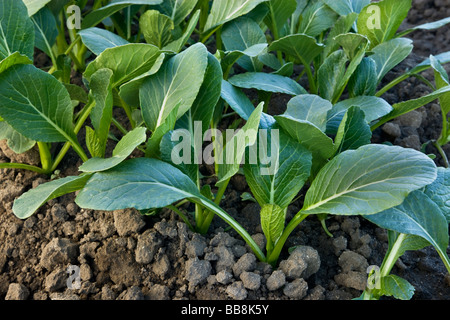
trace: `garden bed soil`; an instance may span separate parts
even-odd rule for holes
[[[325,222],[334,237],[327,236],[316,217],[309,217],[292,233],[280,258],[279,267],[275,269],[267,264],[259,262],[239,236],[217,217],[214,221],[207,235],[194,234],[172,211],[164,210],[158,216],[147,217],[132,209],[108,212],[81,209],[74,203],[75,193],[50,201],[39,210],[37,214],[24,221],[17,219],[11,210],[14,199],[27,190],[49,180],[46,176],[21,170],[0,170],[0,299],[69,300],[79,299],[100,300],[120,299],[125,300],[214,300],[218,299],[251,300],[267,299],[272,300],[348,300],[360,296],[367,280],[367,268],[372,265],[380,265],[387,248],[387,232],[359,217],[331,217]],[[422,250],[406,253],[395,266],[392,273],[407,279],[416,289],[413,300],[450,299],[450,278],[436,251],[429,247]],[[440,105],[432,103],[391,122],[374,131],[373,143],[387,142],[419,150],[425,142],[438,138],[441,125]],[[242,201],[241,194],[250,191],[243,176],[237,175],[231,181],[221,206],[248,230],[263,248],[264,238],[259,222],[259,205],[251,201]],[[415,45],[414,54],[387,76],[387,82],[431,55],[450,50],[450,26],[434,31],[418,31],[410,35]],[[416,25],[450,16],[450,0],[416,0],[404,27]],[[390,103],[416,98],[429,92],[428,88],[417,79],[411,78],[382,96]],[[14,155],[1,140],[0,162],[12,161],[38,164],[39,156],[36,149],[21,155]],[[60,168],[60,176],[76,175],[80,163],[75,153],[70,151]],[[79,266],[81,287],[72,289],[67,286],[69,265]],[[281,95],[272,98],[269,113],[278,114],[284,110],[288,98]],[[301,208],[301,197],[288,208],[288,220]],[[441,166],[442,160],[430,144],[426,151],[437,155],[436,163]],[[446,145],[445,152],[450,158],[450,148]],[[432,72],[426,72],[425,76],[432,80]],[[203,183],[215,183],[212,177]],[[74,82],[80,83],[80,78],[75,75]],[[203,173],[209,173],[206,166]],[[290,254],[287,248],[294,248]]]

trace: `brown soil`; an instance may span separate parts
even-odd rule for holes
[[[145,299],[160,300],[260,300],[349,300],[359,296],[367,278],[367,266],[380,265],[387,247],[387,233],[359,217],[329,217],[327,224],[333,238],[326,235],[317,219],[308,217],[292,234],[280,259],[280,267],[276,270],[266,264],[258,262],[244,242],[219,219],[215,219],[208,234],[204,236],[192,233],[176,215],[166,209],[157,217],[146,217],[133,210],[107,212],[79,209],[74,202],[75,194],[70,194],[48,202],[32,217],[24,221],[17,219],[11,210],[14,199],[27,190],[50,179],[34,173],[18,170],[0,170],[0,299],[23,299],[46,300],[70,299],[109,300],[113,299],[132,300]],[[431,246],[422,250],[406,253],[391,272],[407,279],[416,289],[414,300],[450,299],[450,278],[438,255]],[[433,103],[393,122],[396,132],[385,126],[374,132],[374,142],[388,141],[406,147],[420,149],[422,144],[438,137],[441,122],[439,106]],[[242,193],[250,191],[243,177],[238,175],[233,178],[221,206],[248,230],[263,246],[263,236],[259,221],[259,206],[253,202],[240,200]],[[435,31],[416,32],[411,35],[416,47],[412,56],[388,75],[387,81],[431,55],[450,50],[450,26]],[[415,25],[450,16],[450,1],[438,0],[415,1],[407,23]],[[409,79],[383,96],[390,103],[415,98],[429,92],[428,88],[416,79]],[[0,161],[39,162],[36,150],[22,155],[13,155],[1,141]],[[80,164],[75,154],[70,151],[60,168],[60,176],[75,175]],[[67,284],[69,265],[80,267],[81,289],[69,289]],[[272,99],[270,112],[275,113],[286,105],[286,97],[277,96]],[[301,199],[289,206],[288,219],[301,208]],[[295,246],[303,246],[290,256],[287,249]],[[428,146],[427,153],[438,153]],[[446,153],[450,158],[450,148],[446,146]],[[442,165],[441,159],[436,157],[437,164]],[[424,74],[432,80],[432,73]]]

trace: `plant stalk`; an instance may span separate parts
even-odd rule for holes
[[[43,142],[37,142],[37,144],[39,148],[40,159],[42,168],[44,172],[48,174],[52,172],[52,167],[53,163],[52,158],[48,144]]]

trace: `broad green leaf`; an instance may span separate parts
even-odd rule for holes
[[[96,210],[105,210],[109,211],[130,208],[135,208],[139,210],[161,208],[171,204],[178,200],[200,196],[197,186],[191,179],[173,166],[162,161],[150,158],[135,158],[123,162],[119,165],[108,171],[95,173],[78,195],[75,201],[81,208],[88,208]]]
[[[112,153],[112,158],[92,158],[82,164],[79,168],[80,171],[85,172],[96,172],[105,171],[110,169],[118,165],[124,161],[138,146],[145,142],[146,138],[146,128],[139,127],[134,129],[125,135],[117,144]]]
[[[333,101],[336,96],[341,90],[342,84],[342,80],[345,76],[348,59],[346,55],[343,50],[338,50],[328,56],[320,67],[318,71],[318,85],[319,93],[321,97],[330,101]]]
[[[324,49],[324,44],[317,43],[316,39],[312,37],[305,34],[292,34],[294,35],[289,35],[278,40],[273,42],[272,43],[269,48],[270,51],[280,51],[290,56],[295,58],[297,63],[301,63],[306,66],[310,64]]]
[[[91,175],[70,176],[41,184],[37,187],[28,191],[15,200],[12,209],[14,214],[21,219],[25,219],[31,216],[43,205],[48,201],[66,194],[77,191],[83,188],[91,176]]]
[[[302,94],[306,94],[307,92],[303,87],[294,80],[290,78],[274,74],[270,74],[262,72],[246,72],[248,73],[239,74],[234,76],[228,80],[231,84],[237,87],[249,89],[255,89],[268,92],[277,93],[282,93],[290,95],[295,96]]]
[[[95,101],[95,105],[90,114],[91,122],[95,129],[94,136],[90,136],[96,141],[97,148],[90,148],[91,155],[94,157],[104,157],[108,137],[112,120],[113,106],[113,97],[112,86],[113,72],[109,69],[99,69],[92,75],[90,85],[90,93]],[[97,151],[93,153],[94,149]]]
[[[35,30],[35,46],[44,52],[51,57],[53,57],[52,48],[56,41],[58,35],[58,31],[55,17],[51,11],[51,10],[45,7],[40,10],[33,16],[31,18],[34,24]]]
[[[78,102],[82,103],[87,104],[89,100],[88,97],[88,93],[86,93],[85,89],[77,85],[68,83],[64,83],[63,85],[64,85],[68,92],[72,101]]]
[[[450,265],[450,260],[446,252],[449,242],[448,227],[448,223],[439,206],[422,191],[418,190],[410,193],[400,205],[370,216],[366,216],[365,218],[383,228],[395,231],[400,233],[419,236],[426,240],[435,247],[442,259],[446,260],[448,265]]]
[[[245,125],[241,129],[234,133],[232,137],[226,137],[226,141],[223,142],[222,150],[218,150],[219,168],[218,177],[219,181],[215,184],[219,186],[237,173],[244,158],[246,147],[254,145],[257,140],[259,126],[264,103],[260,103],[251,115]]]
[[[366,36],[369,38],[372,48],[386,41],[393,39],[401,24],[405,20],[410,9],[412,0],[385,0],[375,3],[371,3],[362,9],[362,10],[358,17],[357,23],[358,33]]]
[[[144,73],[129,81],[120,86],[119,93],[120,97],[130,106],[136,108],[140,107],[139,92],[140,88],[145,79],[150,76],[158,72],[162,65],[166,59],[166,54],[161,53],[149,71],[145,72]]]
[[[192,11],[195,7],[198,1],[199,0],[164,0],[158,7],[161,12],[169,17],[173,21],[175,26],[180,25],[184,20]]]
[[[275,126],[267,131],[260,131],[259,136],[259,141],[256,147],[249,147],[249,154],[244,165],[244,170],[245,176],[253,195],[260,205],[272,204],[278,206],[283,211],[297,195],[310,175],[312,161],[312,157],[311,153],[281,130]],[[251,161],[253,159],[258,161]]]
[[[172,39],[172,32],[174,29],[174,23],[171,18],[163,14],[156,10],[147,10],[140,18],[139,23],[140,29],[144,36],[146,42],[161,48],[168,44]]]
[[[98,24],[108,17],[121,10],[131,5],[157,5],[163,2],[162,0],[114,0],[106,6],[103,6],[89,13],[83,20],[81,25],[82,29],[85,29],[96,26]]]
[[[368,39],[364,36],[359,34],[353,33],[345,33],[337,36],[334,39],[343,49],[347,56],[349,60],[353,60],[361,49],[365,50],[368,44]]]
[[[22,1],[7,0],[9,1],[0,1],[0,60],[4,59],[12,54],[16,51],[26,56],[33,61],[35,35],[33,23],[28,15],[27,8]]]
[[[438,171],[437,179],[431,184],[427,185],[423,191],[433,202],[437,204],[446,218],[449,224],[450,222],[450,169],[446,168],[438,167]]]
[[[450,23],[450,17],[445,17],[447,18],[440,19],[440,20],[427,23],[416,26],[403,31],[399,34],[397,34],[397,37],[402,37],[414,31],[419,30],[426,30],[428,31],[438,29]]]
[[[26,5],[28,14],[30,17],[32,16],[44,7],[46,7],[44,6],[52,0],[22,0],[25,5]],[[13,2],[22,2],[17,0]],[[9,0],[5,1],[3,2],[9,2],[7,1]]]
[[[327,117],[328,113],[333,107],[331,103],[327,100],[323,99],[317,95],[305,94],[304,95],[300,95],[293,98],[288,102],[286,111],[284,114],[292,117],[296,119],[308,121],[313,124],[322,131],[326,131]]]
[[[321,1],[310,2],[307,8],[303,11],[302,16],[297,33],[301,33],[306,34],[310,36],[315,37],[319,35],[326,30],[333,26],[337,19],[338,19],[338,15],[329,7]]]
[[[414,235],[410,234],[403,234],[396,231],[391,230],[387,229],[388,241],[388,250],[390,253],[393,247],[394,247],[395,243],[402,235],[403,239],[398,249],[394,258],[396,260],[408,251],[413,251],[420,250],[427,247],[431,245],[430,242],[419,236]]]
[[[387,73],[400,63],[407,58],[412,51],[413,47],[412,40],[404,38],[398,38],[389,40],[378,45],[371,50],[375,53],[369,57],[375,61],[377,68],[377,73],[378,83],[382,80]]]
[[[393,109],[393,107],[383,99],[378,97],[372,96],[360,96],[344,100],[343,100],[334,105],[328,116],[327,128],[326,132],[333,135],[336,134],[338,128],[341,122],[343,117],[349,108],[353,106],[357,106],[364,112],[366,121],[370,124],[372,122],[390,113]]]
[[[272,248],[283,232],[285,224],[285,210],[274,204],[266,204],[262,206],[260,213],[261,226],[265,236],[267,240],[267,246],[268,252]]]
[[[264,33],[257,23],[249,18],[245,17],[240,17],[226,24],[222,29],[221,38],[227,51],[239,51],[243,52],[255,45],[262,44],[268,44]],[[236,62],[241,66],[248,71],[255,72],[261,71],[262,67],[262,63],[255,57],[243,56]]]
[[[415,289],[408,281],[398,276],[394,275],[388,275],[381,278],[382,295],[387,296],[392,296],[397,299],[402,300],[410,300],[414,294]]]
[[[80,35],[85,46],[97,56],[107,49],[129,44],[129,42],[116,34],[107,30],[94,27],[86,29],[81,30],[77,33]]]
[[[450,86],[446,86],[431,93],[416,99],[409,100],[392,105],[393,111],[381,118],[379,122],[372,126],[372,130],[381,125],[389,121],[418,108],[431,102],[437,99],[441,96],[450,92]]]
[[[358,107],[352,107],[347,110],[344,116],[337,132],[335,140],[335,144],[337,149],[337,154],[347,150],[354,150],[364,145],[371,143],[372,133],[371,129],[366,120],[364,112]]]
[[[106,49],[92,62],[87,67],[84,75],[89,81],[91,77],[97,70],[105,68],[112,70],[114,75],[113,82],[113,89],[123,84],[128,81],[133,79],[142,74],[149,71],[153,66],[157,60],[161,52],[157,47],[149,44],[138,43],[134,43]]]
[[[27,57],[28,56],[23,55],[16,51],[12,54],[4,59],[0,61],[0,73],[4,72],[6,70],[11,67],[15,65],[22,64],[31,64],[34,62]]]
[[[15,130],[7,123],[4,121],[0,121],[0,140],[6,139],[8,147],[17,154],[25,152],[31,149],[37,143],[33,140],[29,139],[25,137]]]
[[[150,131],[154,131],[159,125],[161,125],[169,113],[181,102],[179,107],[178,118],[182,116],[192,105],[196,98],[202,84],[208,63],[208,52],[203,44],[199,43],[190,47],[181,53],[173,57],[165,63],[157,73],[146,78],[143,83],[140,90],[140,96],[142,115],[145,122]]]
[[[288,20],[295,11],[297,7],[297,0],[269,0],[266,4],[269,8],[269,14],[266,15],[264,20],[269,29],[274,33],[275,39],[279,38],[281,36],[281,32]]]
[[[433,182],[437,176],[435,164],[429,157],[415,150],[392,146],[371,144],[363,146],[355,150],[348,150],[336,156],[321,169],[306,193],[303,211],[308,214],[365,215],[378,213],[401,204],[410,192],[417,190]]]
[[[213,1],[210,13],[208,16],[205,27],[205,32],[224,24],[225,23],[248,13],[253,9],[259,4],[268,0],[216,0]]]
[[[221,90],[221,97],[239,116],[245,120],[249,120],[248,119],[255,109],[254,105],[252,103],[248,97],[243,91],[235,87],[225,80],[223,80]]]
[[[378,81],[377,68],[375,61],[370,57],[364,57],[361,62],[350,79],[347,87],[351,98],[359,96],[374,96],[376,93],[377,85]]]
[[[341,16],[336,22],[331,29],[329,33],[324,41],[325,47],[323,56],[325,58],[338,49],[339,49],[339,45],[335,39],[338,36],[350,32],[357,18],[358,14],[354,12],[345,16]]]
[[[173,166],[160,160],[149,158],[135,158],[126,161],[108,171],[95,173],[76,197],[75,201],[81,208],[110,211],[131,208],[142,210],[162,208],[182,199],[187,199],[203,206],[208,210],[214,213],[236,230],[252,248],[259,259],[264,259],[264,255],[246,231],[237,222],[218,206],[201,194],[197,186],[189,177]]]
[[[192,34],[199,20],[200,16],[200,10],[197,10],[193,16],[189,19],[189,23],[186,27],[184,32],[181,36],[181,37],[174,41],[173,41],[163,48],[164,51],[170,51],[176,53],[180,52],[188,41]]]
[[[73,117],[73,108],[69,94],[63,85],[51,75],[31,65],[15,65],[4,72],[0,74],[0,99],[2,103],[0,110],[0,116],[10,125],[16,130],[26,137],[33,140],[44,142],[62,142],[69,141],[76,144],[77,138],[74,132]]]

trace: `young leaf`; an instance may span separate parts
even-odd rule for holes
[[[376,92],[378,80],[377,67],[375,61],[370,57],[364,57],[361,62],[350,79],[347,87],[351,98],[359,96],[375,96]]]
[[[253,195],[261,206],[268,204],[272,204],[278,206],[282,211],[288,206],[304,185],[310,174],[312,159],[311,153],[305,148],[275,126],[267,131],[266,138],[260,131],[259,142],[256,148],[249,147],[249,154],[244,165],[244,170],[245,176]],[[278,130],[278,136],[272,139],[273,134],[273,130]],[[259,160],[251,163],[252,157]]]
[[[26,137],[33,140],[44,142],[63,142],[68,141],[77,144],[77,138],[74,132],[73,117],[73,108],[69,94],[63,85],[51,75],[31,65],[16,65],[3,72],[0,76],[0,96],[2,101],[2,105],[0,109],[0,116],[10,125],[16,130]]]
[[[358,33],[359,33],[368,37],[370,41],[370,48],[373,48],[383,42],[393,39],[401,24],[406,18],[411,6],[412,0],[385,0],[375,3],[371,3],[362,9],[362,10],[358,17],[357,23]]]
[[[392,296],[397,299],[402,300],[410,300],[414,294],[415,289],[408,281],[398,276],[394,275],[389,275],[381,278],[381,285],[382,289],[381,294],[385,296]]]
[[[139,22],[140,26],[140,29],[144,36],[146,42],[150,44],[154,45],[161,49],[172,40],[172,32],[174,28],[174,23],[171,18],[163,14],[156,10],[147,10],[140,18]]]
[[[157,47],[149,44],[139,43],[134,43],[106,49],[92,62],[87,67],[84,75],[89,81],[91,77],[97,70],[105,68],[112,70],[114,75],[113,80],[113,89],[128,81],[150,70],[157,60],[161,52]]]
[[[247,49],[255,45],[262,44],[267,44],[267,41],[263,31],[256,22],[246,17],[240,17],[226,24],[223,28],[221,35],[223,43],[227,51],[239,51],[243,52]],[[261,71],[262,67],[262,63],[255,57],[242,56],[238,61],[239,65],[248,71],[255,72]]]
[[[234,19],[246,14],[256,7],[259,4],[269,0],[217,0],[212,3],[211,11],[207,19],[204,32],[206,32],[223,24]]]
[[[182,116],[192,105],[195,100],[203,81],[208,61],[208,57],[206,48],[203,44],[198,43],[167,61],[156,74],[150,76],[144,80],[140,89],[140,96],[142,115],[145,122],[150,131],[154,131],[157,127],[161,125],[169,113],[181,102],[178,113],[178,118]]]
[[[400,233],[419,236],[426,240],[435,247],[442,259],[446,260],[450,267],[450,260],[447,255],[446,251],[449,243],[448,228],[448,223],[439,206],[424,193],[420,189],[410,193],[403,203],[397,206],[376,214],[364,217],[365,218],[383,228],[395,231]]]
[[[335,143],[337,150],[337,154],[347,150],[354,150],[364,145],[370,144],[372,136],[372,132],[370,129],[370,127],[365,119],[365,115],[363,111],[358,107],[352,107],[347,110],[339,128],[335,139]]]
[[[77,191],[83,188],[91,176],[89,173],[88,175],[72,176],[62,178],[41,184],[37,187],[28,191],[15,200],[12,209],[14,214],[20,219],[25,219],[31,216],[43,205],[48,201],[66,194]]]
[[[4,59],[12,54],[16,51],[26,56],[33,61],[35,35],[33,22],[31,20],[28,15],[27,8],[22,1],[13,1],[1,1],[0,6],[0,60]]]
[[[129,42],[116,34],[107,30],[95,27],[92,27],[87,29],[81,30],[78,33],[86,47],[91,51],[97,56],[107,49],[129,44]]]
[[[223,162],[219,166],[218,176],[219,180],[215,185],[219,186],[232,177],[238,172],[241,163],[245,154],[246,147],[253,145],[256,141],[262,112],[264,103],[260,103],[249,118],[246,124],[231,137],[227,137],[227,141],[223,143],[226,145],[220,150],[218,150],[218,158]]]
[[[267,240],[267,248],[269,252],[274,244],[279,238],[283,232],[285,224],[285,210],[276,205],[272,204],[266,204],[262,206],[260,213],[261,223],[262,229]]]
[[[346,67],[348,60],[346,55],[343,50],[338,50],[328,56],[320,67],[318,71],[318,83],[319,93],[321,97],[330,101],[333,101],[336,96],[340,91],[342,84],[342,80],[346,72]]]
[[[98,24],[108,17],[121,10],[131,5],[157,5],[162,3],[162,0],[115,0],[107,5],[99,8],[89,13],[83,20],[81,25],[82,29],[85,29],[96,26]]]
[[[296,63],[300,63],[307,66],[323,51],[325,46],[323,44],[317,43],[316,39],[312,37],[305,34],[292,34],[294,35],[289,35],[273,42],[272,43],[269,48],[269,51],[280,51],[290,56],[295,58]]]
[[[450,222],[450,169],[446,168],[438,167],[438,171],[437,179],[431,184],[427,185],[423,191],[433,202],[437,204],[446,218],[449,224]]]
[[[439,101],[441,109],[442,121],[442,127],[440,137],[438,140],[438,144],[443,145],[450,141],[450,123],[448,119],[448,115],[450,112],[450,93],[446,93],[439,97]],[[436,58],[434,56],[430,56],[431,67],[433,68],[435,80],[436,88],[439,89],[450,85],[449,77],[446,71]]]
[[[282,93],[290,95],[295,96],[302,94],[307,94],[307,91],[299,84],[294,80],[290,78],[274,74],[270,74],[262,72],[246,72],[248,73],[239,74],[233,77],[228,80],[231,84],[237,87],[249,89],[255,89],[267,92],[278,93]]]
[[[200,16],[200,10],[197,10],[194,14],[189,20],[189,22],[183,34],[177,40],[173,41],[167,45],[162,49],[165,51],[170,51],[175,53],[179,53],[183,48],[188,41],[194,30],[199,20]]]
[[[104,171],[108,170],[116,166],[125,160],[135,149],[138,146],[145,142],[146,138],[146,128],[138,127],[125,135],[117,144],[113,151],[111,158],[92,158],[82,164],[79,168],[80,171],[90,173]]]
[[[408,194],[433,182],[437,176],[435,164],[429,157],[415,150],[383,145],[364,145],[356,150],[348,150],[335,157],[323,167],[314,180],[305,197],[304,212],[308,214],[319,214],[324,213],[342,215],[353,215],[358,214],[365,215],[377,213],[401,204]]]
[[[9,124],[4,121],[0,121],[0,140],[6,139],[8,147],[17,154],[23,153],[31,149],[36,143],[35,141],[27,138],[12,128]]]
[[[112,84],[113,72],[109,69],[99,69],[92,75],[90,85],[92,98],[95,100],[95,105],[90,114],[91,121],[95,131],[92,137],[97,148],[89,148],[90,152],[93,157],[104,157],[108,137],[110,129],[110,125],[112,120],[113,100]]]
[[[375,61],[377,68],[377,81],[378,83],[383,79],[386,74],[401,62],[409,56],[412,51],[413,47],[412,40],[404,38],[398,38],[389,40],[378,45],[371,50],[375,53],[369,57]]]

